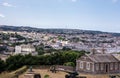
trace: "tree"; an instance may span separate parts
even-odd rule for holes
[[[19,40],[23,40],[26,39],[26,38],[20,35],[16,34],[15,33],[15,37]]]
[[[0,73],[4,71],[5,69],[5,62],[4,61],[0,59]]]
[[[36,47],[36,51],[38,52],[38,55],[40,55],[44,54],[44,44],[41,43],[40,45]]]
[[[77,37],[74,37],[69,40],[72,42],[76,42],[76,43],[80,41],[81,40]]]
[[[30,54],[26,55],[24,57],[24,65],[35,65],[39,62],[38,61],[36,56],[33,56]]]
[[[1,61],[0,59],[0,69],[1,67],[0,71],[1,71],[5,70],[1,68],[6,68],[6,70],[11,71],[11,70],[15,70],[25,65],[64,65],[62,64],[69,66],[75,66],[76,62],[76,59],[85,54],[87,52],[83,51],[71,51],[73,50],[66,51],[60,50],[56,52],[56,53],[48,55],[44,55],[32,56],[31,54],[25,55],[19,55],[9,56],[11,57],[7,58],[5,64],[7,65],[4,65],[4,61]],[[5,66],[7,67],[4,67]]]
[[[67,51],[72,50],[68,47],[63,47],[62,49],[63,51]]]
[[[71,62],[64,63],[65,66],[70,66],[75,67],[75,63]]]
[[[20,55],[14,55],[16,56],[11,56],[7,59],[6,60],[6,70],[15,70],[23,66],[24,64],[24,56]]]

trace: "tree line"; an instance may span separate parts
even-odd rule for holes
[[[75,66],[76,60],[76,59],[85,54],[85,51],[73,51],[69,50],[71,51],[66,51],[54,53],[55,54],[46,55],[42,55],[32,56],[31,54],[25,55],[19,55],[21,54],[17,55],[11,56],[10,57],[5,60],[7,61],[2,61],[0,58],[0,72],[5,71],[10,71],[15,70],[25,65],[70,65],[70,64],[74,66]]]

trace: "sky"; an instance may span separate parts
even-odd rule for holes
[[[120,32],[120,0],[0,0],[0,25],[5,25],[24,26],[28,26],[40,28],[58,28],[75,29],[94,30],[96,30],[110,32]]]

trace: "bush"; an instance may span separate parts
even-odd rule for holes
[[[63,64],[66,66],[70,66],[75,67],[75,64],[72,62],[68,62]]]
[[[45,78],[49,78],[49,75],[46,74],[44,77]]]

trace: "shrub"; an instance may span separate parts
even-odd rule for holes
[[[44,77],[45,78],[49,78],[49,75],[46,74]]]
[[[68,62],[63,64],[66,66],[70,66],[74,67],[76,65],[72,62]]]

